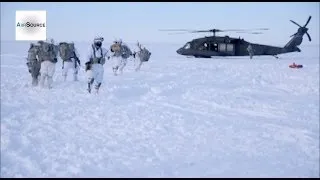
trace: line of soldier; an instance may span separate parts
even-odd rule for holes
[[[43,87],[47,79],[47,87],[51,90],[53,82],[53,75],[55,74],[56,64],[58,61],[58,55],[62,60],[62,73],[65,82],[70,68],[73,72],[73,80],[77,82],[78,78],[79,67],[81,66],[80,57],[75,47],[74,43],[61,42],[56,46],[52,38],[51,41],[38,41],[38,44],[31,43],[28,53],[27,62],[27,66],[32,78],[32,85],[37,87],[38,83]],[[103,37],[96,37],[90,47],[89,46],[88,54],[85,60],[85,71],[87,78],[88,88],[88,92],[91,93],[93,84],[97,94],[103,81],[104,70],[103,66],[106,60],[111,58],[113,61],[112,69],[115,76],[123,73],[123,70],[127,63],[127,59],[131,56],[138,59],[139,63],[135,70],[139,71],[143,63],[149,61],[151,54],[149,50],[148,50],[139,43],[137,43],[137,50],[132,53],[129,47],[120,40],[115,40],[108,50],[102,46],[104,39]]]

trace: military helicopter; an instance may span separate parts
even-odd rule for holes
[[[277,55],[286,53],[297,52],[302,52],[298,47],[302,42],[304,33],[306,34],[311,42],[311,38],[306,27],[311,19],[310,15],[308,19],[304,26],[301,26],[293,20],[289,20],[299,27],[297,32],[289,37],[292,37],[288,43],[283,47],[278,47],[274,46],[257,44],[248,42],[243,39],[226,36],[216,36],[216,33],[220,32],[235,31],[238,33],[261,34],[263,32],[249,32],[255,30],[269,30],[268,28],[250,29],[252,30],[237,29],[221,30],[217,29],[203,30],[197,30],[175,29],[164,29],[159,31],[180,31],[186,33],[197,33],[212,32],[213,36],[194,39],[186,43],[183,47],[179,48],[176,52],[181,55],[188,56],[193,56],[197,58],[210,58],[213,56],[250,56],[250,60],[254,56],[269,55],[278,58]]]

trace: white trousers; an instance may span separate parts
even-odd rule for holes
[[[92,64],[92,66],[91,70],[87,70],[86,72],[88,79],[88,83],[89,83],[93,80],[96,86],[97,85],[103,82],[104,69],[102,64]]]
[[[143,63],[140,59],[136,61],[138,62],[138,64],[135,69],[135,71],[139,71]]]
[[[45,80],[47,79],[47,82],[48,88],[52,88],[53,78],[53,76],[55,72],[55,63],[54,63],[50,61],[43,61],[42,63],[41,61],[40,75],[41,73],[40,82],[40,86],[43,87],[44,87]]]
[[[73,62],[64,62],[64,66],[62,70],[62,74],[64,78],[64,81],[66,81],[69,70],[71,70],[73,73],[73,80],[76,81],[78,80],[77,77],[79,69],[79,65],[77,63],[77,67],[75,67],[75,63],[74,61],[76,60],[71,61]]]
[[[120,73],[122,73],[124,68],[125,67],[127,63],[127,59],[125,59],[120,56],[121,57],[113,57],[113,72],[116,74],[119,69]]]

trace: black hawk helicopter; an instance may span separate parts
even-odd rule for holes
[[[268,30],[268,28],[253,29],[249,30],[237,29],[221,30],[217,29],[205,30],[197,30],[175,29],[165,29],[159,31],[185,31],[185,33],[195,33],[212,32],[213,36],[206,37],[194,39],[187,43],[176,51],[178,54],[188,56],[193,56],[197,58],[210,58],[213,56],[250,56],[250,60],[254,55],[258,56],[265,55],[270,55],[278,58],[277,55],[286,53],[297,52],[302,52],[298,47],[302,42],[304,33],[306,34],[311,42],[311,38],[306,27],[310,21],[311,17],[310,15],[308,19],[304,26],[301,26],[293,20],[289,20],[299,27],[298,31],[294,34],[290,36],[291,40],[283,47],[276,47],[274,46],[257,44],[248,42],[243,39],[226,36],[216,36],[216,33],[221,32],[231,31],[235,31],[238,33],[263,34],[260,32],[248,32],[254,30]]]

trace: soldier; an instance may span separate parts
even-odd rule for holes
[[[32,86],[37,86],[38,84],[40,73],[40,68],[41,66],[39,60],[38,62],[38,57],[39,47],[32,43],[31,43],[28,51],[27,64],[26,62],[30,75],[31,73],[32,81]]]
[[[103,65],[104,65],[106,60],[105,59],[107,55],[108,51],[103,47],[102,48],[102,43],[104,39],[103,37],[97,37],[94,39],[94,43],[90,46],[88,55],[87,59],[85,63],[86,67],[85,70],[87,74],[88,78],[88,92],[91,93],[91,87],[95,82],[95,88],[97,94],[102,83],[104,74],[104,70]]]
[[[40,86],[43,87],[44,87],[45,80],[47,80],[47,84],[49,89],[53,88],[52,87],[53,80],[53,76],[55,72],[55,66],[57,62],[58,48],[58,47],[53,44],[53,40],[52,39],[50,44],[50,42],[39,41],[38,43],[40,44],[38,56],[41,63],[40,74],[41,72],[40,81]]]
[[[73,80],[76,81],[78,80],[78,77],[77,77],[79,69],[80,63],[79,55],[74,45],[74,43],[69,43],[69,44],[65,42],[61,42],[59,45],[59,53],[62,60],[62,74],[64,78],[64,81],[66,81],[69,69],[72,69],[73,73]]]
[[[110,50],[113,54],[111,56],[114,62],[113,65],[113,71],[115,76],[119,74],[116,73],[119,71],[121,75],[123,72],[123,70],[127,63],[127,59],[132,55],[132,53],[129,47],[123,43],[122,42],[121,38],[120,40],[117,40],[113,42],[115,43],[110,46]]]
[[[143,63],[148,61],[150,59],[151,53],[152,52],[149,52],[144,46],[142,49],[142,45],[138,42],[137,44],[138,50],[137,52],[134,52],[133,56],[134,58],[138,58],[139,59],[139,63],[135,70],[135,71],[139,71]]]

